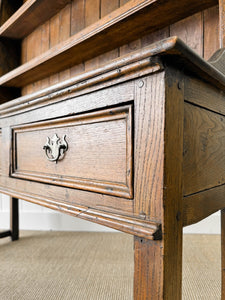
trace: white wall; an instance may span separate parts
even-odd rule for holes
[[[19,200],[19,223],[20,229],[25,230],[46,230],[79,231],[115,231],[111,229],[97,224],[85,221],[81,219],[77,218],[37,205],[25,201]],[[0,194],[0,229],[9,229],[9,208],[10,210],[9,201],[9,197],[5,195]]]
[[[94,223],[89,222],[64,214],[55,211],[24,201],[20,201],[20,229],[29,230],[42,230],[83,231],[113,231],[112,229],[98,225]],[[220,234],[220,213],[218,212],[198,223],[194,225],[190,226],[184,228],[184,233],[216,234]],[[9,197],[4,195],[0,195],[0,229],[9,229]]]

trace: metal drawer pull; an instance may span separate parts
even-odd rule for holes
[[[66,138],[66,135],[63,136],[61,140],[57,135],[58,134],[54,134],[54,135],[51,139],[48,137],[47,136],[47,141],[45,145],[43,147],[44,150],[48,160],[57,163],[57,161],[62,159],[64,157],[65,153],[68,149],[68,145],[65,138]]]

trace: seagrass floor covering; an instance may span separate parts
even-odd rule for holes
[[[105,300],[110,299],[121,300],[132,300],[133,256],[133,241],[131,236],[119,233],[87,233],[65,232],[35,232],[27,231],[21,233],[21,240],[11,243],[9,238],[0,239],[0,300],[31,300],[35,299],[46,300],[66,299],[71,300]],[[220,237],[216,235],[185,235],[184,242],[183,299],[193,300],[197,299],[212,300],[220,299]]]

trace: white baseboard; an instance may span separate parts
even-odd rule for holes
[[[115,231],[115,230],[93,223],[85,221],[84,220],[67,215],[48,210],[47,212],[29,211],[30,212],[24,211],[20,212],[20,229],[25,230],[38,230],[71,231],[93,231],[97,232],[106,231],[111,232]],[[220,215],[218,212],[198,223],[194,225],[188,226],[184,228],[184,233],[188,233],[207,234],[220,234]],[[9,229],[9,211],[0,211],[0,229]]]

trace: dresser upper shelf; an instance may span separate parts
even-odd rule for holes
[[[146,34],[164,27],[192,14],[217,4],[217,0],[204,0],[200,1],[188,0],[165,0],[130,0],[130,1],[103,18],[47,51],[43,54],[14,69],[0,78],[0,86],[6,86],[21,87],[72,66],[97,56],[138,38]],[[48,1],[42,0],[36,1],[32,0],[25,3],[0,29],[1,35],[8,36],[5,32],[7,31],[7,23],[11,24],[11,28],[17,27],[12,25],[17,22],[22,26],[35,25],[28,21],[31,15],[29,12],[25,13],[24,6],[32,7],[31,3],[36,3],[36,10],[40,9],[41,4],[44,5],[53,1]],[[55,9],[59,3],[66,2],[66,0],[62,1],[54,1],[54,5]],[[24,14],[18,14],[19,11],[24,11]],[[28,20],[25,19],[24,15],[28,15]],[[25,30],[20,27],[21,33]],[[44,11],[48,11],[45,7]],[[13,37],[13,32],[10,36]]]
[[[220,51],[208,62],[201,57],[177,37],[171,37],[155,43],[147,47],[140,49],[122,57],[117,58],[112,62],[96,69],[71,77],[71,78],[32,93],[1,104],[0,111],[0,119],[9,116],[43,106],[55,103],[57,97],[61,100],[71,98],[78,95],[83,94],[83,90],[88,88],[92,89],[94,85],[96,90],[104,85],[107,86],[107,82],[114,80],[117,84],[142,75],[157,72],[164,70],[166,65],[170,65],[186,73],[209,83],[216,88],[221,90],[221,98],[224,99],[225,85],[225,75],[219,65],[224,65],[225,57],[224,51]],[[224,100],[221,105],[217,107],[219,113],[225,114]],[[211,97],[206,97],[206,102],[209,101],[209,109],[213,102],[207,100]],[[189,95],[192,93],[189,90]]]
[[[200,1],[190,0],[184,0],[180,1],[176,0],[168,0],[164,1],[160,0],[131,0],[118,10],[118,16],[120,13],[123,20],[124,18],[123,13],[125,8],[129,17],[132,13],[139,10],[143,13],[144,21],[151,23],[153,18],[153,24],[149,25],[154,27],[154,20],[160,16],[160,23],[168,26],[168,21],[175,22],[178,20],[197,12],[218,4],[218,0],[204,0]],[[16,39],[22,39],[43,23],[49,19],[58,12],[72,0],[27,0],[0,28],[0,36]],[[151,9],[142,12],[143,8]],[[164,11],[162,15],[157,12],[158,11]],[[134,26],[138,26],[138,24],[134,22]]]
[[[70,0],[28,0],[0,27],[0,36],[16,39],[22,39],[30,33],[36,28],[43,23],[49,19],[58,12],[70,2],[72,1]]]

